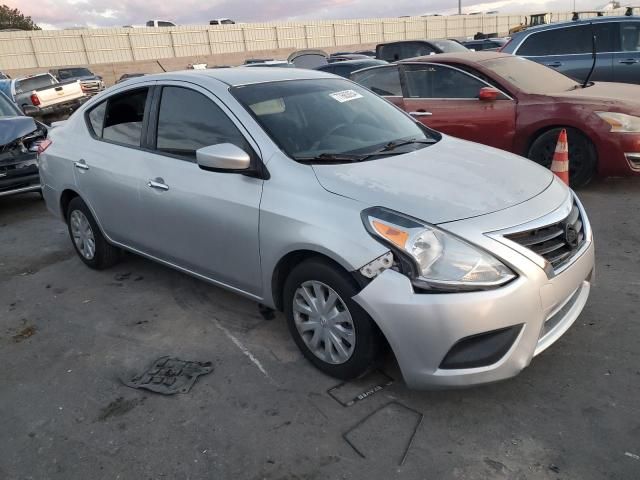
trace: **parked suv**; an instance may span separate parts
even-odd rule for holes
[[[579,81],[585,80],[592,66],[593,35],[596,36],[597,61],[591,80],[632,83],[640,84],[640,18],[632,16],[622,17],[601,17],[547,25],[531,28],[513,35],[512,40],[503,48],[502,52],[523,56],[537,62],[553,68]]]

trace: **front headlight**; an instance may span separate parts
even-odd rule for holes
[[[478,290],[492,288],[505,284],[517,276],[509,268],[489,254],[442,230],[398,213],[379,207],[373,207],[362,212],[362,217],[365,227],[373,236],[386,244],[396,252],[402,261],[400,269],[411,278],[413,284],[419,288],[454,291],[461,290]]]
[[[640,133],[640,117],[633,116],[621,113],[611,112],[595,112],[597,115],[611,126],[611,132],[636,133]]]

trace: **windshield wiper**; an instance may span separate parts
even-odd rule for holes
[[[376,152],[377,153],[390,151],[402,146],[413,144],[433,144],[437,141],[430,139],[421,139],[423,140],[415,139],[409,139],[407,140],[403,140],[393,141],[386,144],[383,148]]]
[[[361,161],[367,157],[365,155],[347,154],[337,154],[323,153],[316,156],[300,157],[294,157],[295,160],[301,163],[348,163],[357,162]]]

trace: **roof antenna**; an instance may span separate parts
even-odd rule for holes
[[[582,85],[582,88],[587,88],[588,84],[596,66],[597,57],[596,52],[596,48],[597,38],[595,34],[593,34],[592,37],[592,56],[593,60],[591,68],[589,72]],[[593,23],[592,26],[593,28]]]

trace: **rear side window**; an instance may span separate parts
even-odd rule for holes
[[[252,152],[244,137],[224,112],[214,103],[202,94],[186,88],[176,87],[163,87],[158,119],[156,149],[159,151],[194,161],[196,157],[196,150],[203,147],[223,143],[231,143],[248,152]]]
[[[400,80],[399,71],[397,66],[380,68],[360,72],[356,72],[352,77],[352,80],[368,88],[375,93],[382,96],[402,96],[402,90]]]
[[[640,22],[636,23],[628,22],[621,22],[620,27],[621,51],[626,52],[635,52],[640,51]]]
[[[407,65],[405,68],[405,74],[407,93],[408,98],[444,98],[471,99],[477,98],[482,87],[487,87],[484,83],[463,72],[445,66],[437,65]]]
[[[130,146],[140,147],[141,143],[142,129],[148,89],[144,88],[126,92],[109,98],[89,111],[88,116],[89,125],[96,138]]]
[[[518,49],[517,54],[525,56],[567,55],[574,54],[588,54],[592,52],[592,35],[596,34],[596,48],[598,52],[611,52],[614,48],[614,33],[617,27],[614,22],[591,25],[587,24],[578,26],[562,28],[535,33],[526,39],[522,46]]]
[[[435,50],[428,44],[420,42],[402,42],[402,43],[383,45],[379,45],[376,57],[390,62],[404,59],[428,55],[435,53]]]

